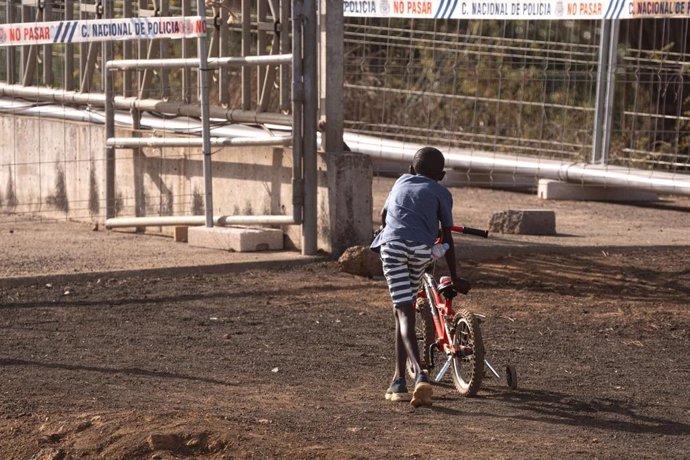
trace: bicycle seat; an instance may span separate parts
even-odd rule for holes
[[[458,293],[453,284],[452,279],[448,276],[444,276],[439,279],[438,291],[447,299],[451,299],[457,296]]]

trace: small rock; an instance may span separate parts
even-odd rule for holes
[[[193,437],[187,441],[186,446],[190,448],[195,449],[201,447],[202,447],[203,443],[201,439],[199,437],[195,436]]]
[[[183,444],[181,439],[178,435],[174,434],[150,434],[147,439],[147,443],[151,451],[164,450],[171,451],[175,451],[179,449]]]
[[[92,228],[92,231],[98,231],[99,229],[99,224],[97,223],[95,223]]]
[[[89,428],[93,425],[93,419],[89,419],[91,420],[85,420],[78,424],[75,430],[76,432],[80,432],[85,430]]]
[[[43,449],[33,456],[31,460],[62,460],[66,458],[66,453],[63,449],[59,448],[55,449],[50,448],[46,449]]]
[[[345,251],[341,256],[338,261],[341,271],[352,274],[361,276],[370,277],[381,276],[383,273],[381,261],[378,255],[372,251],[366,246],[352,246]]]

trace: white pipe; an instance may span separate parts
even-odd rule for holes
[[[653,171],[646,171],[611,165],[597,165],[505,155],[457,148],[440,149],[445,153],[446,167],[466,170],[498,172],[552,179],[574,183],[647,190],[660,193],[690,195],[690,175]],[[371,136],[346,133],[343,138],[352,151],[362,153],[377,158],[408,163],[412,160],[414,153],[424,145],[382,139]]]
[[[0,112],[4,112],[16,114],[102,124],[105,120],[105,113],[99,110],[92,109],[81,109],[65,106],[32,104],[24,101],[10,100],[0,98]],[[161,130],[182,134],[200,134],[201,126],[198,120],[186,117],[164,118],[143,114],[139,123],[142,128]],[[242,137],[254,137],[270,135],[274,131],[245,125],[234,124],[212,127],[211,130],[212,134],[217,137],[231,138]],[[132,115],[128,112],[116,112],[115,121],[119,126],[132,127]],[[289,137],[289,129],[275,136]]]
[[[500,154],[455,148],[445,149],[441,147],[446,157],[448,167],[467,170],[496,172],[559,180],[574,183],[647,190],[658,193],[676,194],[690,196],[690,174],[680,174],[657,171],[649,171],[609,165],[596,165]],[[344,133],[344,141],[352,151],[366,154],[374,158],[409,163],[412,159],[415,152],[424,145],[408,143],[359,134]],[[29,106],[24,102],[0,99],[0,111],[43,116],[86,122],[102,122],[105,117],[102,113],[59,106]],[[169,129],[190,134],[199,132],[200,126],[198,120],[177,118],[173,120],[161,119],[145,115],[142,119],[142,126],[157,129]],[[266,130],[242,125],[235,125],[211,129],[215,137],[252,137],[266,135]],[[118,123],[131,126],[130,114],[118,113],[116,119]]]
[[[144,137],[146,138],[113,138],[107,139],[106,144],[109,147],[119,148],[123,149],[130,148],[153,147],[197,147],[202,146],[202,138],[176,138]],[[215,147],[226,146],[286,146],[291,144],[291,138],[283,136],[264,136],[253,138],[226,138],[214,137],[210,138],[210,145]]]
[[[142,217],[122,217],[107,219],[105,223],[106,228],[136,227],[155,226],[201,226],[206,224],[206,217],[202,215],[197,216],[164,216]],[[214,225],[222,226],[243,225],[291,225],[296,223],[292,216],[280,215],[236,215],[232,216],[213,216]]]
[[[58,104],[69,104],[83,106],[87,105],[105,107],[105,95],[101,93],[83,93],[43,87],[28,87],[20,85],[10,85],[0,82],[0,96],[22,98],[34,102],[50,102]],[[188,104],[176,102],[169,102],[152,99],[141,99],[134,97],[115,96],[113,103],[115,108],[123,110],[136,109],[142,111],[158,112],[178,116],[186,116],[197,117],[201,115],[199,106],[195,104]],[[249,111],[214,106],[209,108],[211,118],[225,120],[233,122],[262,123],[270,123],[286,125],[290,125],[292,121],[292,116],[276,113]]]
[[[162,59],[140,60],[131,59],[125,60],[112,60],[107,62],[106,67],[109,70],[125,70],[144,69],[198,67],[200,61],[196,58],[177,58],[173,59]],[[292,54],[282,54],[280,55],[270,55],[238,57],[208,58],[208,68],[213,68],[237,66],[274,65],[288,64],[292,63]]]

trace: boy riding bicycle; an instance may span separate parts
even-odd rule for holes
[[[424,147],[415,153],[409,174],[402,175],[395,183],[386,200],[381,215],[382,223],[381,228],[371,245],[371,249],[380,253],[384,273],[393,303],[396,320],[395,345],[395,371],[392,382],[385,395],[388,401],[407,401],[409,397],[406,384],[405,369],[408,359],[415,374],[415,385],[411,400],[413,406],[430,406],[433,391],[427,375],[421,367],[415,329],[415,315],[414,302],[422,274],[432,260],[432,247],[438,238],[440,225],[442,242],[449,244],[445,257],[453,283],[459,292],[468,293],[469,283],[457,277],[455,255],[451,229],[453,225],[452,214],[452,194],[438,182],[444,178],[444,156],[439,150],[432,147]]]

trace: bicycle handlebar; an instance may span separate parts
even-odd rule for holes
[[[459,226],[455,226],[451,227],[451,231],[460,233],[488,238],[488,234],[489,234],[488,230],[484,230],[475,228]]]

